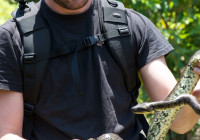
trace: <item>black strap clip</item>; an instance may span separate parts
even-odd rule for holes
[[[35,63],[36,61],[36,54],[34,53],[26,53],[28,54],[24,54],[24,63]]]
[[[26,4],[26,0],[14,0],[20,3],[21,5],[25,5]]]
[[[27,116],[32,116],[34,110],[34,106],[30,104],[26,103],[24,103],[24,114]]]
[[[87,47],[89,47],[94,45],[100,42],[101,41],[98,35],[94,36],[90,36],[85,39],[84,40],[84,45]]]
[[[123,28],[118,28],[118,30],[121,36],[128,35],[129,35],[129,31],[128,27],[121,27]]]
[[[18,2],[19,2],[19,6],[20,10],[22,10],[26,8],[27,7],[26,2],[27,4],[26,0],[14,0]],[[23,12],[21,11],[20,11],[21,13]]]

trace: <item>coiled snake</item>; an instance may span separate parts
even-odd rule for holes
[[[200,51],[197,51],[190,59],[183,72],[179,80],[174,88],[166,99],[165,101],[154,102],[139,104],[133,107],[132,106],[132,111],[137,114],[151,113],[155,111],[156,113],[154,118],[149,129],[147,139],[150,140],[164,140],[171,124],[174,119],[176,115],[180,110],[182,106],[186,104],[190,105],[194,110],[196,113],[200,114],[200,105],[196,99],[196,98],[191,95],[190,95],[194,89],[199,79],[199,75],[193,72],[193,69],[197,64],[200,60]],[[118,135],[111,133],[107,133],[109,134],[104,134],[97,138],[97,140],[123,140]]]

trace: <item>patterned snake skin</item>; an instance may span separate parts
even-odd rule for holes
[[[107,133],[105,134],[104,134],[95,139],[93,138],[87,139],[90,140],[123,140],[119,135],[112,133]]]

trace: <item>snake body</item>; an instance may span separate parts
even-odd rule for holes
[[[157,112],[150,126],[148,133],[147,139],[150,140],[164,140],[171,124],[177,114],[180,110],[183,105],[184,105],[185,101],[182,103],[176,99],[179,96],[187,93],[191,94],[199,79],[199,75],[195,73],[194,73],[193,69],[197,64],[200,60],[200,51],[197,51],[191,58],[185,68],[181,77],[174,88],[166,99],[166,105],[163,106],[166,106],[162,109],[160,109],[164,111]],[[154,110],[153,108],[162,108],[162,103],[160,102],[155,102],[154,104],[155,106],[154,107],[150,105],[142,104],[138,106],[133,107],[132,110],[134,113],[134,110],[139,111],[136,109],[141,108],[141,110],[140,110],[143,114],[146,107],[148,106]],[[176,106],[174,107],[173,105],[170,107],[170,102],[167,101],[175,102]],[[163,110],[166,109],[170,109],[168,108],[172,108],[174,109],[168,110]],[[191,104],[195,104],[192,100],[191,103]],[[142,108],[140,107],[142,106],[145,108]],[[150,110],[146,112],[151,112]]]
[[[107,134],[103,134],[95,139],[96,138],[91,138],[87,140],[123,140],[119,135],[112,133],[105,133]]]
[[[176,99],[164,101],[153,102],[140,104],[137,105],[132,108],[133,112],[137,114],[145,114],[161,111],[166,110],[173,109],[177,107],[181,107],[185,105],[189,105],[196,113],[200,115],[200,105],[196,98],[192,95],[188,94],[185,94],[178,96]]]

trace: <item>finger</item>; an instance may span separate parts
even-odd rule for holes
[[[200,76],[200,66],[198,67],[194,67],[194,69],[193,69],[195,73],[199,74]],[[198,65],[200,65],[199,63]]]
[[[200,100],[200,89],[196,89],[197,90],[193,90],[195,91],[191,94],[196,97],[199,102]]]
[[[198,66],[200,69],[200,62],[198,62],[197,64],[197,68]]]

